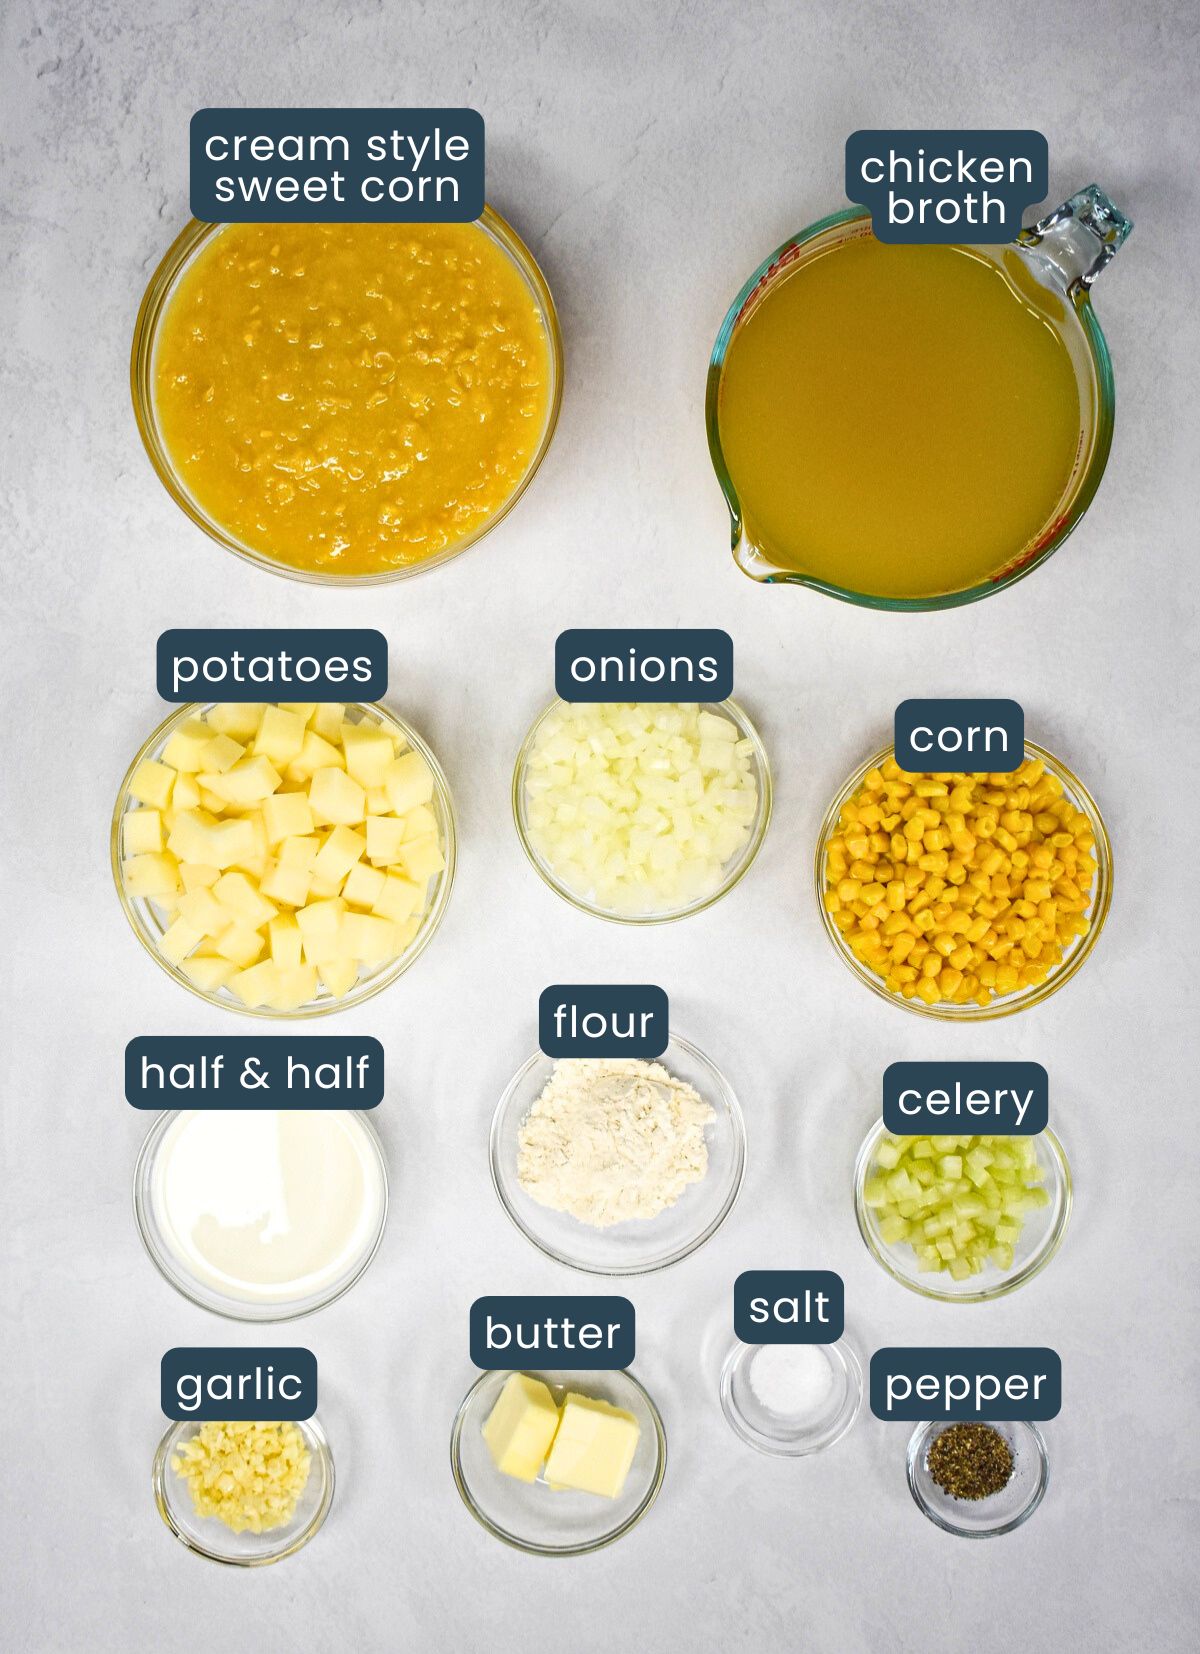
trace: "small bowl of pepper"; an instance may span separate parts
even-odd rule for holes
[[[918,1425],[910,1438],[907,1454],[907,1481],[914,1500],[925,1516],[945,1531],[965,1538],[985,1538],[1010,1532],[1028,1520],[1041,1502],[1049,1481],[1049,1460],[1045,1440],[1034,1423],[1019,1421],[926,1422]]]

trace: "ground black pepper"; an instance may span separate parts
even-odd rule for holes
[[[989,1425],[978,1423],[955,1423],[939,1434],[928,1450],[927,1461],[929,1472],[935,1482],[952,1498],[978,1501],[1004,1489],[1013,1474],[1014,1463],[1011,1448],[1001,1433]]]

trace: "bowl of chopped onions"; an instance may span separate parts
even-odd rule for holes
[[[514,770],[512,800],[517,831],[529,860],[550,887],[580,910],[621,924],[664,923],[701,911],[728,893],[748,871],[763,841],[771,814],[772,786],[767,755],[755,727],[737,703],[569,703],[557,699],[536,719],[521,747]]]

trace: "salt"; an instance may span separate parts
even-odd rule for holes
[[[795,1419],[813,1417],[820,1409],[832,1390],[833,1376],[829,1360],[822,1347],[808,1344],[779,1344],[762,1346],[755,1352],[749,1367],[750,1385],[756,1398],[763,1407],[774,1414]]]

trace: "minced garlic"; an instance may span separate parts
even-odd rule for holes
[[[181,1445],[172,1461],[172,1469],[186,1480],[197,1516],[218,1518],[235,1533],[249,1531],[256,1534],[287,1525],[293,1518],[309,1477],[311,1455],[297,1426],[291,1422],[204,1422],[197,1434]]]

